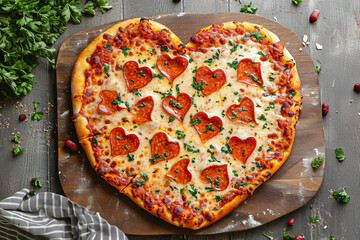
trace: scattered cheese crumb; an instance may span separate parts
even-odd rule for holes
[[[316,46],[317,50],[322,50],[323,48],[323,46],[318,43],[316,43]]]

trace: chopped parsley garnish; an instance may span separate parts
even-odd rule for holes
[[[240,12],[248,13],[252,14],[256,14],[256,10],[257,12],[258,8],[253,8],[251,7],[252,3],[251,1],[248,5],[244,5],[240,10]]]
[[[17,132],[13,137],[11,140],[17,143],[19,143],[19,142],[21,138],[21,137],[20,133]]]
[[[258,117],[259,120],[266,121],[267,120],[264,114],[261,114],[260,117]]]
[[[127,150],[129,150],[129,147],[126,145],[122,146]]]
[[[254,161],[253,163],[254,163],[256,167],[260,170],[264,169],[263,168],[259,162]]]
[[[252,32],[252,33],[256,39],[256,40],[260,41],[264,39],[264,37],[257,29]]]
[[[180,93],[180,87],[179,89],[180,84],[176,84],[176,92],[178,96]]]
[[[133,184],[139,186],[141,186],[145,184],[145,181],[143,180],[136,180],[136,182],[135,180]]]
[[[183,193],[185,189],[183,188],[181,188],[180,191],[180,195],[183,195]]]
[[[268,152],[272,151],[272,147],[270,147],[267,149],[267,153]]]
[[[122,139],[118,136],[116,136],[116,140],[120,140]]]
[[[196,124],[200,124],[202,122],[200,118],[200,117],[195,118],[197,119],[190,120],[190,125],[193,126]]]
[[[237,117],[237,113],[235,111],[231,111],[232,116],[231,119],[235,119]]]
[[[312,164],[311,164],[313,168],[318,168],[322,163],[324,159],[323,157],[316,157],[318,158],[314,158],[312,161]]]
[[[220,186],[220,176],[219,176],[215,179],[214,184],[214,186],[217,188],[221,187]]]
[[[170,50],[170,49],[167,45],[163,45],[161,48],[161,51],[169,52]]]
[[[38,178],[32,178],[32,182],[33,186],[41,188],[42,186],[40,181],[40,177],[36,177]]]
[[[215,191],[212,187],[205,187],[205,191],[206,190],[210,192]]]
[[[123,103],[122,99],[121,98],[121,93],[119,93],[118,97],[114,99],[111,103],[111,104],[116,105]]]
[[[260,147],[259,145],[258,152],[262,152],[261,151],[263,147],[263,145],[261,145]]]
[[[239,176],[236,170],[232,170],[234,176],[237,177]]]
[[[133,93],[138,96],[141,96],[141,94],[140,94],[138,89],[135,89],[131,91]]]
[[[262,85],[259,79],[253,74],[253,73],[249,75],[252,79],[252,80],[261,86],[262,86]]]
[[[231,41],[229,41],[229,45],[233,47],[230,49],[230,52],[231,54],[237,50],[238,46],[238,44],[233,44],[233,42]]]
[[[251,183],[249,182],[243,182],[237,181],[235,185],[235,186],[239,186],[243,187]]]
[[[221,113],[222,116],[225,117],[225,111],[224,109]]]
[[[206,130],[205,128],[204,133],[208,132],[209,131],[214,131],[215,129],[212,125],[212,123],[208,123],[210,124],[206,125]]]
[[[313,216],[309,217],[310,222],[312,223],[316,223],[317,220],[319,220],[318,216]]]
[[[289,98],[293,98],[296,94],[296,92],[289,92],[288,94]]]
[[[150,54],[153,55],[156,53],[156,49],[152,49],[151,51],[150,49]]]
[[[163,99],[167,96],[171,96],[172,94],[172,89],[170,88],[166,93],[162,93],[162,92],[154,90],[155,93],[158,93],[162,95],[161,99]]]
[[[155,190],[155,193],[158,194],[160,193],[160,190]]]
[[[183,144],[185,150],[187,150],[189,152],[195,153],[199,153],[200,151],[200,150],[195,148],[195,147],[188,144],[184,142],[184,146]]]
[[[156,78],[163,79],[164,77],[165,76],[161,73],[158,74],[154,73],[153,72],[152,78]]]
[[[184,107],[180,105],[177,100],[170,99],[169,105],[175,107],[179,109],[182,109]]]
[[[164,65],[168,65],[168,61],[166,61],[165,60]]]
[[[273,76],[269,76],[269,81],[275,81],[275,78]]]
[[[159,158],[166,159],[166,157],[162,154],[158,154],[158,153],[154,155],[149,159],[150,163],[154,164],[156,159]]]
[[[320,63],[317,65],[316,66],[316,70],[318,73],[321,72],[322,68],[321,63],[318,59],[316,60]]]
[[[227,62],[227,65],[236,70],[237,70],[239,62],[237,59],[236,57],[236,59],[231,62],[232,63]]]
[[[130,50],[130,48],[125,45],[125,46],[122,47],[122,52],[124,56],[128,56],[128,52],[126,52]]]
[[[179,189],[175,186],[170,186],[172,185],[168,186],[172,189],[170,190]],[[174,180],[176,180],[175,178]]]
[[[340,191],[333,191],[333,195],[336,200],[341,203],[348,203],[350,199],[350,196],[346,193],[345,189],[348,187],[344,187],[340,189],[338,190]]]
[[[169,116],[169,120],[168,123],[170,123],[174,121],[175,121],[175,117],[171,116]]]
[[[269,111],[270,109],[274,109],[275,107],[275,103],[274,102],[270,102],[269,105],[265,110],[265,111]]]
[[[145,107],[147,105],[143,102],[136,107]]]
[[[335,151],[336,157],[339,161],[343,161],[345,158],[346,157],[342,149],[343,148],[336,148]]]
[[[256,53],[262,56],[262,57],[266,57],[267,55],[261,51],[259,51]]]
[[[91,137],[91,138],[95,145],[98,145],[99,144],[97,138],[97,136],[95,136]]]
[[[20,147],[21,146],[16,146],[13,148],[13,152],[15,156],[19,154],[20,153],[25,151],[25,149]]]
[[[38,112],[36,111],[37,107],[41,104],[39,102],[35,101],[33,102],[34,108],[32,115],[32,118],[36,120],[41,120],[43,116],[43,112]]]
[[[286,69],[287,71],[289,67],[287,64],[283,70],[285,73]]]
[[[140,70],[142,71],[139,71],[136,73],[142,76],[145,77],[145,73],[144,70]]]
[[[217,202],[219,202],[223,199],[219,196],[215,196],[215,201]]]
[[[148,179],[148,175],[145,173],[140,173],[141,177],[142,175],[145,181]]]
[[[226,138],[226,143],[225,145],[221,147],[221,151],[224,153],[229,154],[231,154],[233,150],[228,143],[229,139],[229,137]],[[230,131],[229,133],[231,134]]]
[[[134,161],[134,155],[130,153],[128,153],[127,157],[128,155],[128,160],[129,162]]]
[[[179,130],[176,130],[177,139],[185,138],[186,136],[186,135],[183,131]]]
[[[107,44],[106,47],[107,50],[111,51],[112,49],[112,45],[111,44]]]
[[[197,188],[194,188],[196,187],[192,184],[190,185],[191,187],[191,189],[188,189],[188,190],[192,196],[196,198],[197,200],[197,194],[199,194],[200,193]]]
[[[207,152],[211,154],[210,157],[212,159],[208,159],[209,162],[216,162],[220,163],[220,161],[219,160],[215,158],[214,153],[215,152],[211,152],[208,148]]]
[[[202,91],[203,90],[203,86],[205,82],[203,81],[199,82],[201,83],[196,82],[196,78],[194,76],[193,79],[193,83],[191,85],[194,89],[198,91]]]
[[[197,211],[201,210],[202,209],[196,206],[193,208]],[[189,189],[189,191],[190,191],[190,190]]]

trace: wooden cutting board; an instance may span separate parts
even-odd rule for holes
[[[295,58],[302,85],[301,92],[303,99],[303,108],[297,128],[294,145],[290,156],[286,162],[272,178],[257,189],[254,194],[223,219],[208,227],[197,231],[177,228],[154,216],[142,209],[98,176],[90,165],[84,152],[76,154],[71,154],[64,147],[64,141],[68,139],[76,140],[75,130],[71,119],[72,113],[70,91],[70,82],[73,65],[84,48],[99,34],[116,23],[111,23],[80,32],[67,39],[62,45],[58,53],[56,75],[57,79],[58,141],[58,166],[60,182],[67,197],[78,204],[100,213],[109,223],[117,226],[127,234],[144,235],[182,234],[211,234],[244,230],[249,229],[267,223],[287,214],[301,207],[311,200],[320,188],[324,172],[324,164],[319,168],[315,170],[311,168],[311,160],[316,156],[325,152],[323,128],[322,123],[320,89],[312,58],[296,34],[278,23],[256,15],[237,13],[190,14],[178,13],[152,16],[151,19],[161,23],[169,28],[185,43],[200,29],[214,23],[220,23],[230,21],[247,21],[263,25],[285,42],[285,46]]]

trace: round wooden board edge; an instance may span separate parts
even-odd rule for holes
[[[315,197],[317,193],[320,189],[322,185],[324,173],[325,163],[325,155],[324,158],[324,162],[321,167],[318,171],[322,171],[321,179],[319,184],[314,192],[313,196],[301,205],[294,209],[292,211],[282,215],[276,216],[271,220],[258,226],[254,227],[249,227],[245,229],[237,230],[232,230],[221,232],[219,233],[228,233],[248,230],[251,229],[256,228],[273,221],[286,215],[306,205]],[[66,39],[61,45],[59,49],[58,53],[60,53],[67,42],[72,41],[72,39],[84,33],[93,32],[99,31],[99,34],[118,22],[126,20],[127,19],[120,20],[111,22],[98,26],[86,29],[74,34]],[[169,17],[181,16],[192,15],[221,15],[219,16],[225,15],[230,13],[228,12],[222,12],[220,13],[173,13],[159,14],[148,16],[147,18],[155,21],[162,18]],[[188,229],[183,229],[179,228],[179,232],[183,231],[187,234],[200,235],[212,235],[218,233],[201,233],[204,231],[206,232],[207,227],[196,231]],[[295,32],[281,24],[272,20],[258,15],[253,15],[266,21],[270,21],[286,29],[297,37],[300,42],[302,41]],[[62,180],[60,176],[58,175],[60,179],[60,183],[66,196],[68,195],[64,189]],[[229,12],[232,14],[244,15],[248,16],[250,15],[245,13]],[[305,47],[303,50],[307,55],[311,56],[308,50]],[[322,150],[325,150],[325,141],[326,140],[322,140],[323,146],[321,146]],[[59,154],[58,153],[58,165],[64,159],[60,159]],[[321,121],[323,139],[324,137],[323,123]],[[167,235],[176,234],[176,232],[172,233],[165,233],[161,235]],[[58,142],[63,142],[65,139],[60,139],[58,134]],[[57,59],[62,58],[61,54],[57,54]],[[59,144],[57,149],[63,148],[63,145]],[[56,77],[58,80],[59,71],[56,71]],[[316,75],[317,84],[319,87],[319,81]],[[134,235],[141,235],[143,234],[138,234],[128,233]],[[316,69],[314,64],[312,61],[313,68]],[[58,60],[55,66],[58,67]],[[320,98],[320,88],[318,94]],[[197,31],[201,29],[199,29],[193,29]],[[59,84],[57,80],[57,85]],[[72,198],[71,200],[75,202]],[[266,25],[263,26],[266,27]],[[59,130],[59,124],[58,127]]]

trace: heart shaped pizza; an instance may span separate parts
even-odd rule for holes
[[[73,117],[78,137],[95,171],[110,184],[125,194],[141,207],[156,216],[176,226],[193,229],[200,229],[217,221],[230,212],[249,196],[253,194],[254,190],[272,176],[289,156],[301,107],[300,81],[293,58],[276,35],[261,26],[246,22],[230,22],[212,25],[201,30],[185,45],[171,31],[161,24],[145,19],[129,19],[113,26],[93,40],[83,51],[74,66],[71,85],[74,116]]]

